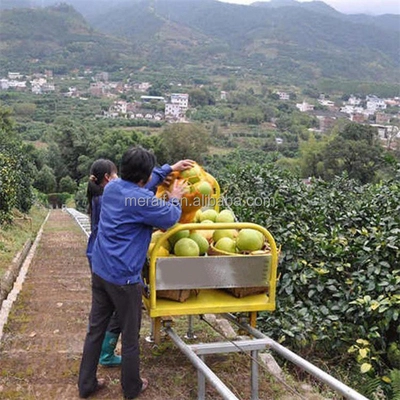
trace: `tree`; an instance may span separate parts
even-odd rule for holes
[[[191,106],[196,107],[200,106],[213,105],[215,104],[215,100],[211,93],[207,90],[198,88],[194,88],[188,92]]]
[[[181,159],[189,158],[198,162],[202,162],[202,158],[208,151],[208,146],[210,138],[210,134],[201,125],[195,124],[188,124],[179,123],[166,126],[160,135],[160,140],[158,148],[156,151],[157,158],[160,163],[171,163]]]
[[[43,193],[47,193],[45,194],[51,193],[55,191],[57,185],[53,170],[48,166],[46,164],[38,173],[34,182],[34,187],[36,188]]]
[[[76,192],[77,188],[77,185],[75,181],[69,176],[66,176],[62,178],[59,183],[59,191],[64,193],[68,193],[72,194]]]
[[[34,167],[29,155],[29,150],[17,136],[14,127],[14,123],[12,119],[10,109],[0,108],[0,203],[0,224],[6,223],[12,221],[12,211],[14,207],[23,212],[28,212],[32,204],[33,198],[31,184],[33,175]]]

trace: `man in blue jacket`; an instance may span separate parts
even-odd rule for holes
[[[102,344],[108,323],[113,312],[117,312],[122,333],[122,358],[121,381],[122,389],[126,399],[135,399],[148,385],[148,380],[140,378],[139,357],[139,333],[141,321],[141,273],[150,241],[153,228],[168,229],[179,221],[181,214],[180,200],[184,194],[185,186],[176,181],[166,201],[156,198],[153,192],[145,188],[150,179],[156,160],[152,153],[140,147],[134,147],[125,152],[122,158],[120,172],[121,177],[108,183],[103,194],[101,215],[97,237],[93,248],[92,259],[92,306],[90,314],[89,327],[85,341],[79,374],[78,385],[80,397],[87,398],[104,386],[104,381],[97,379],[96,374]]]

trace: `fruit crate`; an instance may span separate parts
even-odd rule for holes
[[[159,237],[154,246],[149,261],[148,281],[149,289],[148,295],[143,298],[145,306],[151,318],[155,318],[171,316],[213,313],[275,311],[275,300],[278,258],[278,251],[273,237],[268,230],[257,224],[236,222],[232,223],[214,223],[211,229],[254,229],[260,231],[268,242],[271,254],[251,255],[222,255],[191,257],[160,257],[156,255],[159,248],[173,235],[181,230],[210,230],[210,225],[198,223],[191,223],[179,225],[169,230]],[[159,291],[189,291],[189,295],[185,301],[178,301],[157,297]],[[236,289],[246,290],[255,287],[262,288],[263,293],[252,294],[244,297],[236,297],[225,291]]]

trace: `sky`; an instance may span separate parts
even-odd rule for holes
[[[387,13],[396,14],[400,14],[400,0],[321,0],[325,3],[329,5],[338,11],[342,13],[349,14],[361,13],[375,15],[379,15]],[[256,1],[266,1],[264,0],[219,0],[221,1],[238,4],[250,4]],[[311,0],[297,0],[302,2]]]

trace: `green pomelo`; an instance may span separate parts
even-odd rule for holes
[[[196,189],[204,196],[209,196],[211,195],[213,190],[211,185],[208,182],[204,181],[200,183],[196,186]]]
[[[242,229],[239,233],[237,238],[236,245],[240,251],[252,251],[261,250],[264,244],[263,235],[259,232],[255,230],[251,229]]]
[[[229,253],[236,253],[236,244],[234,240],[228,237],[223,237],[215,244],[215,248]]]
[[[177,241],[183,238],[188,238],[190,233],[189,230],[181,230],[172,235],[168,240],[172,247],[174,246]],[[178,224],[173,227],[174,228],[179,225]]]
[[[207,230],[200,229],[195,231],[195,233],[197,233],[204,237],[207,241],[210,241],[212,238],[214,230],[213,229]],[[203,220],[201,223],[201,224],[212,225],[214,224],[214,222],[210,220]]]
[[[181,177],[188,180],[191,183],[196,183],[200,181],[200,175],[201,171],[199,166],[194,166],[194,167],[187,170],[182,171],[180,174]]]
[[[208,251],[209,245],[208,241],[205,237],[200,234],[196,232],[190,234],[189,238],[195,241],[199,247],[200,252],[199,253],[200,255],[204,255]]]
[[[207,209],[202,212],[200,216],[200,222],[202,222],[206,220],[211,220],[209,221],[215,222],[218,213],[216,210],[212,209]]]
[[[235,216],[233,212],[229,210],[222,210],[217,216],[215,222],[228,223],[234,222],[235,220]]]
[[[182,238],[177,241],[174,247],[174,254],[177,256],[195,257],[200,255],[200,250],[198,244],[193,240],[189,238]]]
[[[234,239],[236,235],[236,231],[233,229],[218,229],[214,231],[213,236],[213,240],[215,243],[219,241],[220,239],[224,237],[228,237],[232,239]]]
[[[201,221],[200,219],[202,212],[202,210],[200,209],[198,210],[197,210],[196,214],[195,212],[194,222],[196,222],[196,223]]]

